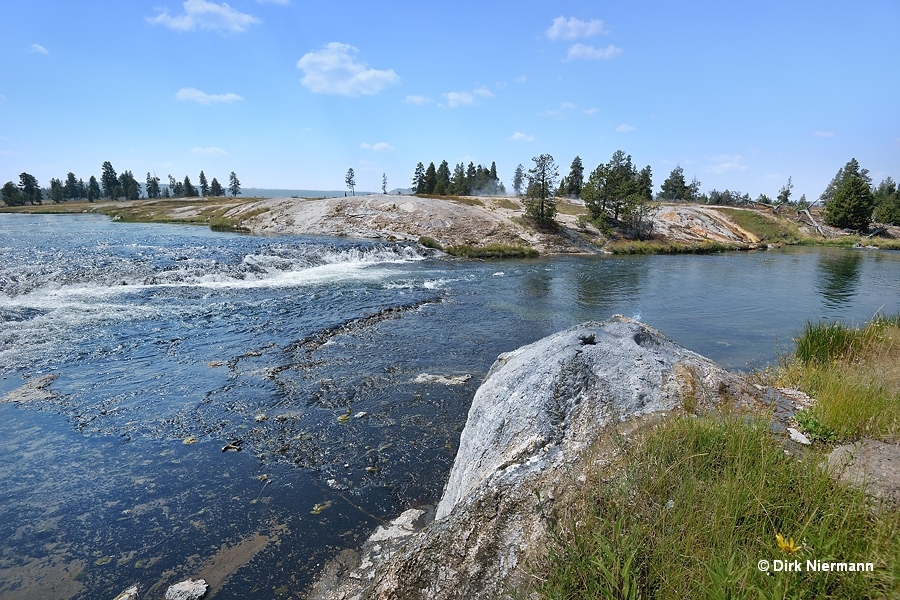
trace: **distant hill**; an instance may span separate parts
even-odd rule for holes
[[[263,197],[267,198],[282,197],[323,198],[342,197],[346,195],[350,195],[349,191],[343,190],[338,191],[332,190],[309,190],[287,189],[253,188],[242,188],[241,192],[241,196],[246,197]],[[408,195],[412,193],[411,188],[390,190],[388,194],[403,194]],[[374,194],[377,192],[356,191],[356,195],[363,195]]]

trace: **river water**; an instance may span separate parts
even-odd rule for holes
[[[134,583],[149,597],[162,597],[168,584],[203,575],[214,598],[297,598],[331,556],[362,541],[378,525],[413,505],[435,503],[451,466],[471,398],[496,356],[576,323],[622,314],[641,319],[681,344],[733,369],[747,370],[777,360],[806,320],[836,319],[859,325],[877,313],[900,312],[900,253],[816,248],[703,256],[579,257],[492,262],[450,260],[413,245],[296,237],[263,238],[213,232],[197,227],[114,223],[102,216],[0,215],[0,397],[42,377],[55,376],[44,398],[0,404],[0,598],[110,598]]]

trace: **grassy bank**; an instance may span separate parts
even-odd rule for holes
[[[814,406],[799,412],[796,418],[812,439],[824,442],[848,441],[863,437],[900,438],[900,320],[900,315],[876,318],[862,328],[852,328],[840,323],[808,323],[797,339],[795,354],[783,360],[781,366],[767,374],[771,383],[803,390],[819,401]]]
[[[873,501],[858,490],[837,484],[821,466],[829,446],[817,445],[799,459],[784,452],[783,443],[772,435],[768,419],[752,420],[742,415],[675,416],[620,445],[616,463],[595,466],[593,480],[552,517],[554,540],[543,568],[535,573],[542,598],[900,598],[900,510],[873,510]],[[796,340],[796,352],[762,375],[767,383],[794,386],[819,399],[807,415],[834,440],[896,436],[900,419],[900,317],[879,318],[859,329],[828,323],[809,324]],[[806,560],[872,562],[873,572],[812,572],[806,569]],[[777,560],[799,560],[804,567],[800,572],[762,572],[757,562]]]
[[[604,245],[603,249],[613,254],[622,255],[676,254],[705,254],[748,249],[747,244],[728,244],[710,241],[688,243],[665,240],[648,240],[644,241],[632,240],[611,240]]]

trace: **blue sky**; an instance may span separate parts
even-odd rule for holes
[[[515,166],[543,153],[553,154],[563,175],[578,154],[589,171],[620,149],[631,155],[637,166],[652,165],[655,191],[677,163],[707,191],[714,188],[774,196],[791,175],[795,197],[817,198],[836,171],[854,156],[877,182],[889,175],[900,180],[900,4],[896,0],[826,1],[688,2],[520,2],[390,3],[301,0],[148,0],[73,2],[30,0],[0,4],[4,33],[0,40],[0,179],[17,181],[22,170],[34,174],[42,185],[71,171],[86,181],[106,159],[144,181],[147,172],[197,180],[200,170],[222,182],[235,170],[245,188],[343,189],[346,169],[355,168],[358,189],[380,190],[383,172],[390,188],[408,186],[417,161],[495,163],[508,188]]]

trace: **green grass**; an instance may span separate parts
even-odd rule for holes
[[[539,256],[537,250],[521,246],[515,246],[499,244],[491,244],[484,246],[456,245],[447,247],[445,251],[452,256],[467,258],[493,259],[502,258],[531,258]]]
[[[534,573],[540,597],[549,599],[660,598],[897,598],[900,588],[897,572],[900,556],[900,518],[897,511],[874,511],[862,492],[836,485],[818,464],[818,455],[812,454],[801,461],[787,455],[772,436],[767,423],[738,418],[685,416],[668,419],[639,439],[621,443],[618,470],[597,466],[598,480],[552,516],[553,539],[544,569]],[[761,560],[873,561],[874,573],[830,572],[762,573],[756,565]],[[795,540],[801,549],[790,556],[776,543],[776,533]]]
[[[518,210],[523,209],[521,205],[507,198],[502,197],[495,200],[495,204],[499,207],[504,209],[513,210]]]
[[[803,237],[796,226],[785,219],[762,214],[757,211],[731,208],[715,207],[718,211],[724,214],[740,227],[754,234],[760,242],[788,244],[798,244]]]
[[[579,216],[588,214],[587,210],[583,205],[579,205],[563,200],[557,200],[556,205],[556,209],[558,213],[562,214]]]
[[[636,254],[706,254],[737,250],[746,250],[748,246],[741,244],[726,244],[712,241],[685,243],[669,241],[655,240],[638,241],[634,240],[611,240],[602,247],[613,254],[631,255]]]
[[[427,248],[435,249],[439,250],[443,250],[443,246],[439,242],[432,238],[428,236],[421,236],[418,241],[419,244]]]
[[[782,364],[769,376],[773,383],[800,389],[817,399],[817,404],[797,414],[796,419],[814,439],[827,443],[852,440],[864,437],[893,437],[900,434],[900,315],[875,318],[864,327],[852,328],[841,323],[827,322],[807,323],[800,335],[795,340],[795,354],[783,359]]]

